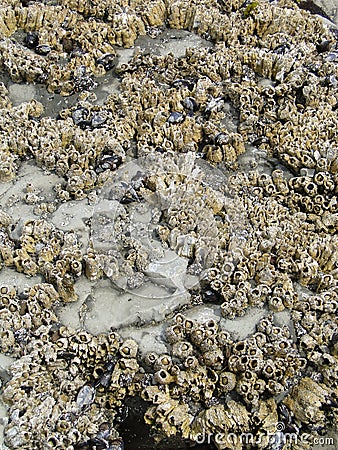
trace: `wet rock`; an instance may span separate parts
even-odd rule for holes
[[[94,301],[93,306],[85,321],[85,326],[87,330],[94,334],[109,331],[112,327],[120,330],[127,327],[143,325],[160,322],[174,311],[189,303],[190,294],[178,290],[165,288],[148,282],[141,287],[128,292],[124,292],[119,289],[114,288],[109,280],[103,280],[98,282],[92,293]],[[77,313],[76,311],[80,305],[75,304],[65,306],[60,308],[60,317],[76,317]],[[67,315],[63,314],[63,309],[67,309]]]
[[[175,252],[171,251],[166,251],[164,257],[156,261],[150,263],[145,273],[153,282],[161,286],[165,286],[171,288],[176,288],[184,290],[184,280],[185,280],[188,261],[186,258],[179,257]]]

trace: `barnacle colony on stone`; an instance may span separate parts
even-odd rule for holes
[[[218,448],[310,448],[315,439],[337,428],[337,278],[338,58],[337,29],[302,10],[291,0],[268,2],[166,0],[115,2],[64,0],[49,3],[3,0],[0,15],[0,135],[0,199],[0,351],[15,358],[1,390],[9,414],[3,435],[7,449],[61,449],[102,448],[123,450],[123,422],[130,399],[146,402],[144,421],[157,438],[147,446],[161,448],[161,439],[174,438],[176,442],[200,443],[206,436]],[[19,102],[12,95],[19,82],[45,86],[50,95],[69,97],[68,106],[51,115],[45,97]],[[199,46],[187,48],[183,57],[166,50],[183,44],[177,36],[189,36],[189,31],[199,36]],[[102,98],[104,82],[114,89]],[[66,321],[62,312],[67,308],[74,314]],[[120,47],[130,48],[128,61]],[[252,439],[243,443],[243,433],[249,433]]]

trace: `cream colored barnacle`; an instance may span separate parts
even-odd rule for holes
[[[136,342],[132,339],[128,339],[123,342],[119,349],[120,354],[125,358],[136,358],[138,350],[138,346]]]

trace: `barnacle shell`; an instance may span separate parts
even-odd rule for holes
[[[128,339],[123,342],[124,343],[120,346],[119,351],[122,357],[135,358],[137,354],[138,350],[138,346],[136,342],[132,339]]]
[[[225,371],[222,371],[219,376],[219,384],[221,389],[225,392],[229,392],[233,390],[235,388],[236,384],[236,377],[234,373]]]
[[[330,391],[327,387],[312,380],[311,378],[306,377],[301,380],[299,384],[293,388],[292,393],[283,401],[293,412],[296,418],[305,424],[312,423],[324,423],[325,417],[323,410],[322,412],[323,405],[330,403]]]

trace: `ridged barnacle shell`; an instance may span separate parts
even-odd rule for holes
[[[184,331],[187,336],[192,333],[196,325],[196,322],[192,319],[190,319],[186,318],[183,323]]]
[[[257,325],[257,331],[270,335],[272,328],[272,323],[270,319],[266,317],[266,318],[261,319]]]
[[[107,337],[109,352],[115,354],[117,350],[118,350],[122,343],[123,342],[121,337],[118,333],[114,331],[110,331],[106,336]]]
[[[58,330],[59,335],[64,338],[68,338],[74,336],[76,332],[75,331],[72,327],[61,325]]]
[[[184,361],[184,367],[189,370],[190,369],[194,369],[198,367],[199,366],[199,362],[196,356],[192,355],[189,355]]]
[[[62,351],[67,349],[69,345],[69,342],[67,338],[63,337],[59,337],[56,342],[56,346],[62,350]]]
[[[160,354],[156,359],[154,363],[154,369],[158,371],[158,370],[162,369],[169,370],[172,366],[172,359],[170,355],[166,354]]]
[[[301,324],[306,330],[310,331],[313,327],[317,325],[317,317],[315,313],[316,312],[309,312],[303,316],[301,320]],[[309,309],[310,309],[310,305],[308,304],[309,305]]]
[[[236,376],[234,373],[224,370],[220,372],[219,377],[219,382],[218,380],[219,388],[224,392],[229,392],[233,390],[235,388],[236,384]]]
[[[121,358],[118,363],[119,366],[122,371],[136,373],[139,367],[137,360],[135,358],[131,358],[127,357],[129,358]]]
[[[159,386],[155,385],[150,385],[152,386],[146,386],[142,392],[141,391],[141,396],[144,400],[148,401],[152,401],[154,404],[158,404],[167,399],[167,394],[160,389]]]
[[[193,331],[190,336],[190,339],[193,344],[198,346],[199,345],[202,343],[205,338],[205,330],[203,326],[201,325],[197,325],[195,329]]]
[[[278,339],[275,344],[276,350],[276,355],[279,356],[283,356],[286,354],[287,354],[291,347],[291,341],[285,338],[280,338],[282,339]]]
[[[283,401],[293,413],[298,420],[306,424],[312,423],[323,424],[325,420],[324,408],[330,401],[330,393],[328,388],[324,385],[316,382],[308,377],[304,377],[297,386],[294,387],[288,397]]]
[[[56,302],[59,298],[58,294],[54,287],[50,284],[46,283],[42,283],[40,284],[36,284],[32,286],[28,293],[29,297],[31,297],[35,299],[40,303],[46,308],[50,308],[54,302]]]
[[[154,352],[150,352],[146,354],[143,359],[145,364],[149,367],[153,367],[158,357],[158,355]]]
[[[73,336],[72,335],[72,339],[74,342],[87,344],[91,341],[92,337],[92,336],[89,332],[82,330],[81,330]]]
[[[185,335],[183,325],[179,324],[173,324],[175,325],[168,326],[166,330],[166,337],[169,343],[173,343],[178,342],[184,339]]]
[[[1,294],[1,301],[2,307],[4,307],[8,308],[11,303],[13,300],[10,296],[4,293],[5,294]]]
[[[323,311],[324,309],[325,302],[323,297],[319,295],[314,295],[316,296],[310,296],[308,299],[308,301],[312,309],[320,311]],[[332,275],[327,275],[330,283],[331,280],[331,283],[333,279]]]
[[[172,351],[173,355],[181,359],[185,359],[193,353],[193,347],[191,343],[187,341],[180,341],[182,342],[177,342],[173,344]]]
[[[263,365],[262,368],[262,374],[267,378],[273,378],[274,376],[275,369],[275,365],[273,361],[271,360],[266,360]]]
[[[248,362],[247,366],[250,371],[255,372],[257,373],[261,371],[261,369],[263,362],[262,358],[258,356],[251,356],[248,358]]]
[[[1,351],[5,353],[7,353],[11,352],[15,345],[15,340],[14,333],[10,330],[5,330],[1,332]]]
[[[136,358],[138,350],[138,346],[136,342],[132,339],[128,339],[123,342],[119,349],[120,354],[125,358]]]
[[[9,214],[8,214],[4,211],[0,209],[0,227],[3,228],[7,228],[12,223],[12,219]]]
[[[220,348],[216,347],[217,348],[203,352],[202,356],[202,360],[204,364],[208,367],[213,367],[216,369],[221,369],[223,365],[224,357],[222,350]]]
[[[234,271],[235,267],[232,261],[225,261],[222,266],[221,271],[221,278],[223,282],[227,282],[230,278]]]
[[[220,272],[218,268],[217,267],[213,267],[209,269],[208,269],[205,274],[205,277],[207,281],[211,282],[216,279],[217,279],[220,274]]]
[[[185,320],[186,320],[186,318],[183,314],[179,313],[177,314],[176,314],[174,318],[174,322],[178,324],[183,325]]]
[[[9,298],[14,299],[16,296],[17,292],[16,288],[12,285],[1,285],[0,288],[0,295],[2,296],[6,296]]]
[[[218,349],[218,344],[216,335],[210,335],[204,334],[204,339],[198,344],[195,343],[196,346],[197,344],[202,352],[207,352]]]
[[[79,277],[81,275],[82,271],[82,263],[79,261],[75,260],[71,262],[71,266],[70,268],[72,273],[77,277]]]
[[[259,400],[260,392],[254,388],[257,386],[261,387],[262,386],[255,381],[254,381],[252,385],[252,386],[251,390],[242,395],[245,402],[251,406],[253,405],[257,405]],[[264,380],[259,380],[262,381]]]
[[[17,271],[19,272],[23,272],[27,275],[31,276],[36,275],[38,271],[38,267],[36,263],[23,249],[20,249],[15,252],[16,254],[13,260]]]
[[[56,284],[58,293],[64,302],[73,302],[77,300],[78,296],[75,291],[74,286],[73,280],[69,274],[64,274],[66,275],[62,278],[56,280]]]
[[[281,326],[273,326],[271,330],[271,333],[269,337],[271,342],[282,339],[287,338],[287,339],[290,338],[291,334],[289,329],[287,325],[283,325]]]
[[[317,343],[315,339],[311,336],[308,334],[304,334],[306,335],[301,336],[299,345],[300,345],[301,348],[307,351],[309,350],[313,350],[317,345]]]
[[[69,431],[70,431],[72,425],[71,422],[64,419],[59,419],[56,423],[55,427],[56,427],[57,432],[59,432],[63,434],[68,432]]]
[[[248,345],[246,341],[239,341],[235,343],[232,350],[235,355],[242,355],[247,353],[248,349]]]
[[[224,330],[220,330],[217,334],[217,342],[222,346],[228,346],[232,345],[233,342],[231,338],[230,333]]]
[[[3,301],[3,297],[1,297],[2,303],[2,304],[7,306],[8,310],[12,313],[14,313],[18,311],[19,309],[19,303],[13,299],[8,301],[8,303]],[[6,299],[7,301],[7,298]]]
[[[251,289],[251,290],[248,294],[249,303],[250,305],[260,307],[264,305],[265,301],[266,295],[263,294],[262,290],[261,285],[259,285],[255,287]]]
[[[273,357],[275,354],[275,347],[273,343],[269,342],[264,345],[263,350],[264,355],[268,356],[269,357]]]
[[[164,369],[160,369],[159,371],[155,372],[154,377],[153,375],[154,381],[154,382],[162,385],[163,384],[168,384],[173,381],[173,377],[170,375],[168,371]]]
[[[223,284],[223,282],[220,274],[218,277],[214,279],[210,282],[210,286],[214,291],[218,291],[222,290]]]
[[[88,253],[83,256],[83,258],[85,265],[85,274],[87,278],[91,281],[93,281],[99,279],[103,274],[103,270],[102,265],[101,265],[99,256],[92,252],[88,251]]]
[[[206,335],[210,336],[211,335],[217,334],[219,327],[215,320],[214,319],[210,319],[202,324],[205,330],[206,334]]]
[[[256,380],[256,376],[255,374],[253,378],[248,380],[248,379],[241,377],[236,383],[236,390],[240,395],[244,395],[252,391],[252,385],[255,380]]]
[[[281,393],[285,391],[285,389],[283,385],[279,382],[275,380],[270,378],[267,383],[266,386],[267,391],[274,395],[280,394]]]
[[[273,296],[269,298],[268,303],[269,309],[273,310],[271,311],[279,312],[283,311],[285,308],[285,306],[282,298],[275,296]]]
[[[235,373],[240,371],[242,368],[240,361],[240,356],[238,355],[234,355],[233,353],[228,359],[228,366],[230,371]]]

